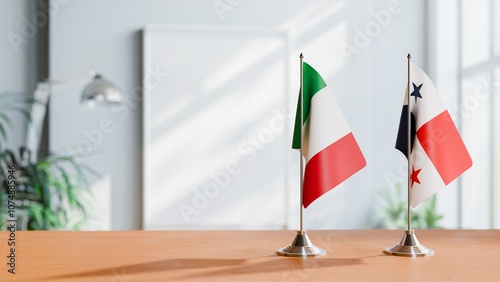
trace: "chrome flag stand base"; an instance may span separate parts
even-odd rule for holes
[[[301,257],[317,256],[321,256],[326,254],[325,250],[315,246],[310,240],[305,230],[297,231],[297,235],[292,243],[286,247],[282,248],[277,251],[277,254],[282,256]]]
[[[434,255],[434,249],[429,249],[424,246],[420,244],[415,234],[414,235],[414,230],[405,230],[405,233],[402,238],[399,244],[387,248],[383,251],[385,254],[401,256],[416,257],[426,256],[430,256]]]

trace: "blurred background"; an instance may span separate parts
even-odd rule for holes
[[[24,216],[27,229],[127,230],[139,229],[298,229],[299,196],[298,153],[291,149],[291,137],[299,86],[299,54],[322,75],[338,102],[367,160],[365,168],[313,203],[304,213],[304,228],[309,229],[341,229],[406,228],[406,159],[394,146],[406,84],[407,53],[433,80],[460,131],[475,165],[459,178],[413,211],[415,228],[500,229],[500,98],[500,2],[493,0],[382,0],[330,1],[197,0],[0,0],[0,147],[2,158],[2,208],[6,211],[8,166],[15,162],[17,217]],[[82,93],[95,74],[87,75],[89,68],[96,71],[121,95],[120,100],[107,103],[101,96],[82,104]],[[40,142],[39,152],[31,143],[34,135]],[[46,104],[35,93],[45,93]]]

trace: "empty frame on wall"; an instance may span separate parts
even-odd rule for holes
[[[291,130],[293,122],[287,110],[291,104],[295,104],[288,95],[289,75],[287,33],[280,31],[239,28],[156,25],[148,25],[143,33],[143,228],[147,230],[156,229],[277,229],[286,227],[291,152],[290,145]]]

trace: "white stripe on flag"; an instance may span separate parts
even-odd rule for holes
[[[422,88],[420,89],[420,93],[423,99],[417,98],[415,103],[415,97],[410,97],[412,105],[412,111],[416,117],[418,116],[416,128],[419,128],[433,118],[441,113],[446,110],[445,106],[439,95],[437,90],[433,83],[423,70],[416,65],[411,62],[410,67],[411,83],[415,83],[419,87],[422,83]],[[413,84],[411,84],[410,89],[410,93],[414,92],[413,91]]]
[[[306,126],[304,136],[315,136],[304,143],[304,152],[306,161],[308,161],[319,152],[346,135],[351,132],[351,131],[332,93],[329,91],[327,86],[314,95],[311,101],[310,115],[306,121]]]

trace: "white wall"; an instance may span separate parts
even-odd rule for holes
[[[428,9],[429,13],[429,32],[428,36],[429,40],[428,59],[429,68],[428,73],[439,90],[441,96],[452,113],[457,116],[459,101],[459,96],[455,94],[460,92],[459,87],[459,78],[457,74],[459,67],[459,15],[457,15],[459,2],[451,0],[444,1],[436,1],[429,3]],[[444,215],[442,225],[446,228],[460,228],[461,224],[458,211],[461,210],[459,198],[459,181],[453,181],[447,188],[440,191],[437,197],[438,201],[439,213]]]
[[[136,99],[141,81],[141,31],[147,23],[227,25],[280,28],[290,31],[291,46],[292,81],[298,81],[298,65],[295,60],[301,51],[305,54],[308,62],[320,72],[331,87],[367,159],[367,167],[337,188],[321,198],[305,212],[306,228],[326,228],[345,229],[370,227],[376,193],[381,188],[388,185],[387,177],[398,174],[398,167],[404,158],[394,149],[395,139],[406,82],[406,53],[411,52],[415,62],[425,68],[425,2],[405,0],[397,1],[284,1],[212,1],[107,0],[67,1],[51,19],[50,32],[50,61],[51,77],[62,77],[81,72],[91,65],[120,86],[129,101],[127,110],[119,113],[103,108],[89,110],[78,105],[80,87],[74,87],[54,93],[51,101],[50,140],[52,149],[67,150],[68,146],[83,152],[85,162],[101,173],[102,177],[95,179],[93,190],[95,194],[95,214],[100,217],[96,228],[111,229],[137,229],[141,227],[141,139],[140,98]],[[104,119],[109,119],[113,126],[112,132],[106,133],[99,129],[99,123]],[[347,58],[340,49],[347,43],[354,53]],[[223,14],[215,9],[221,3],[232,3]],[[373,36],[359,35],[365,28]],[[388,17],[376,21],[383,14]],[[294,93],[298,86],[291,88]]]
[[[0,3],[0,92],[10,91],[31,94],[35,87],[37,74],[36,45],[37,47],[37,29],[32,29],[30,24],[36,11],[35,1],[2,0]],[[9,147],[16,150],[20,144],[24,144],[24,140],[26,131],[26,119],[17,114],[12,114],[11,116],[14,124],[8,142]]]

